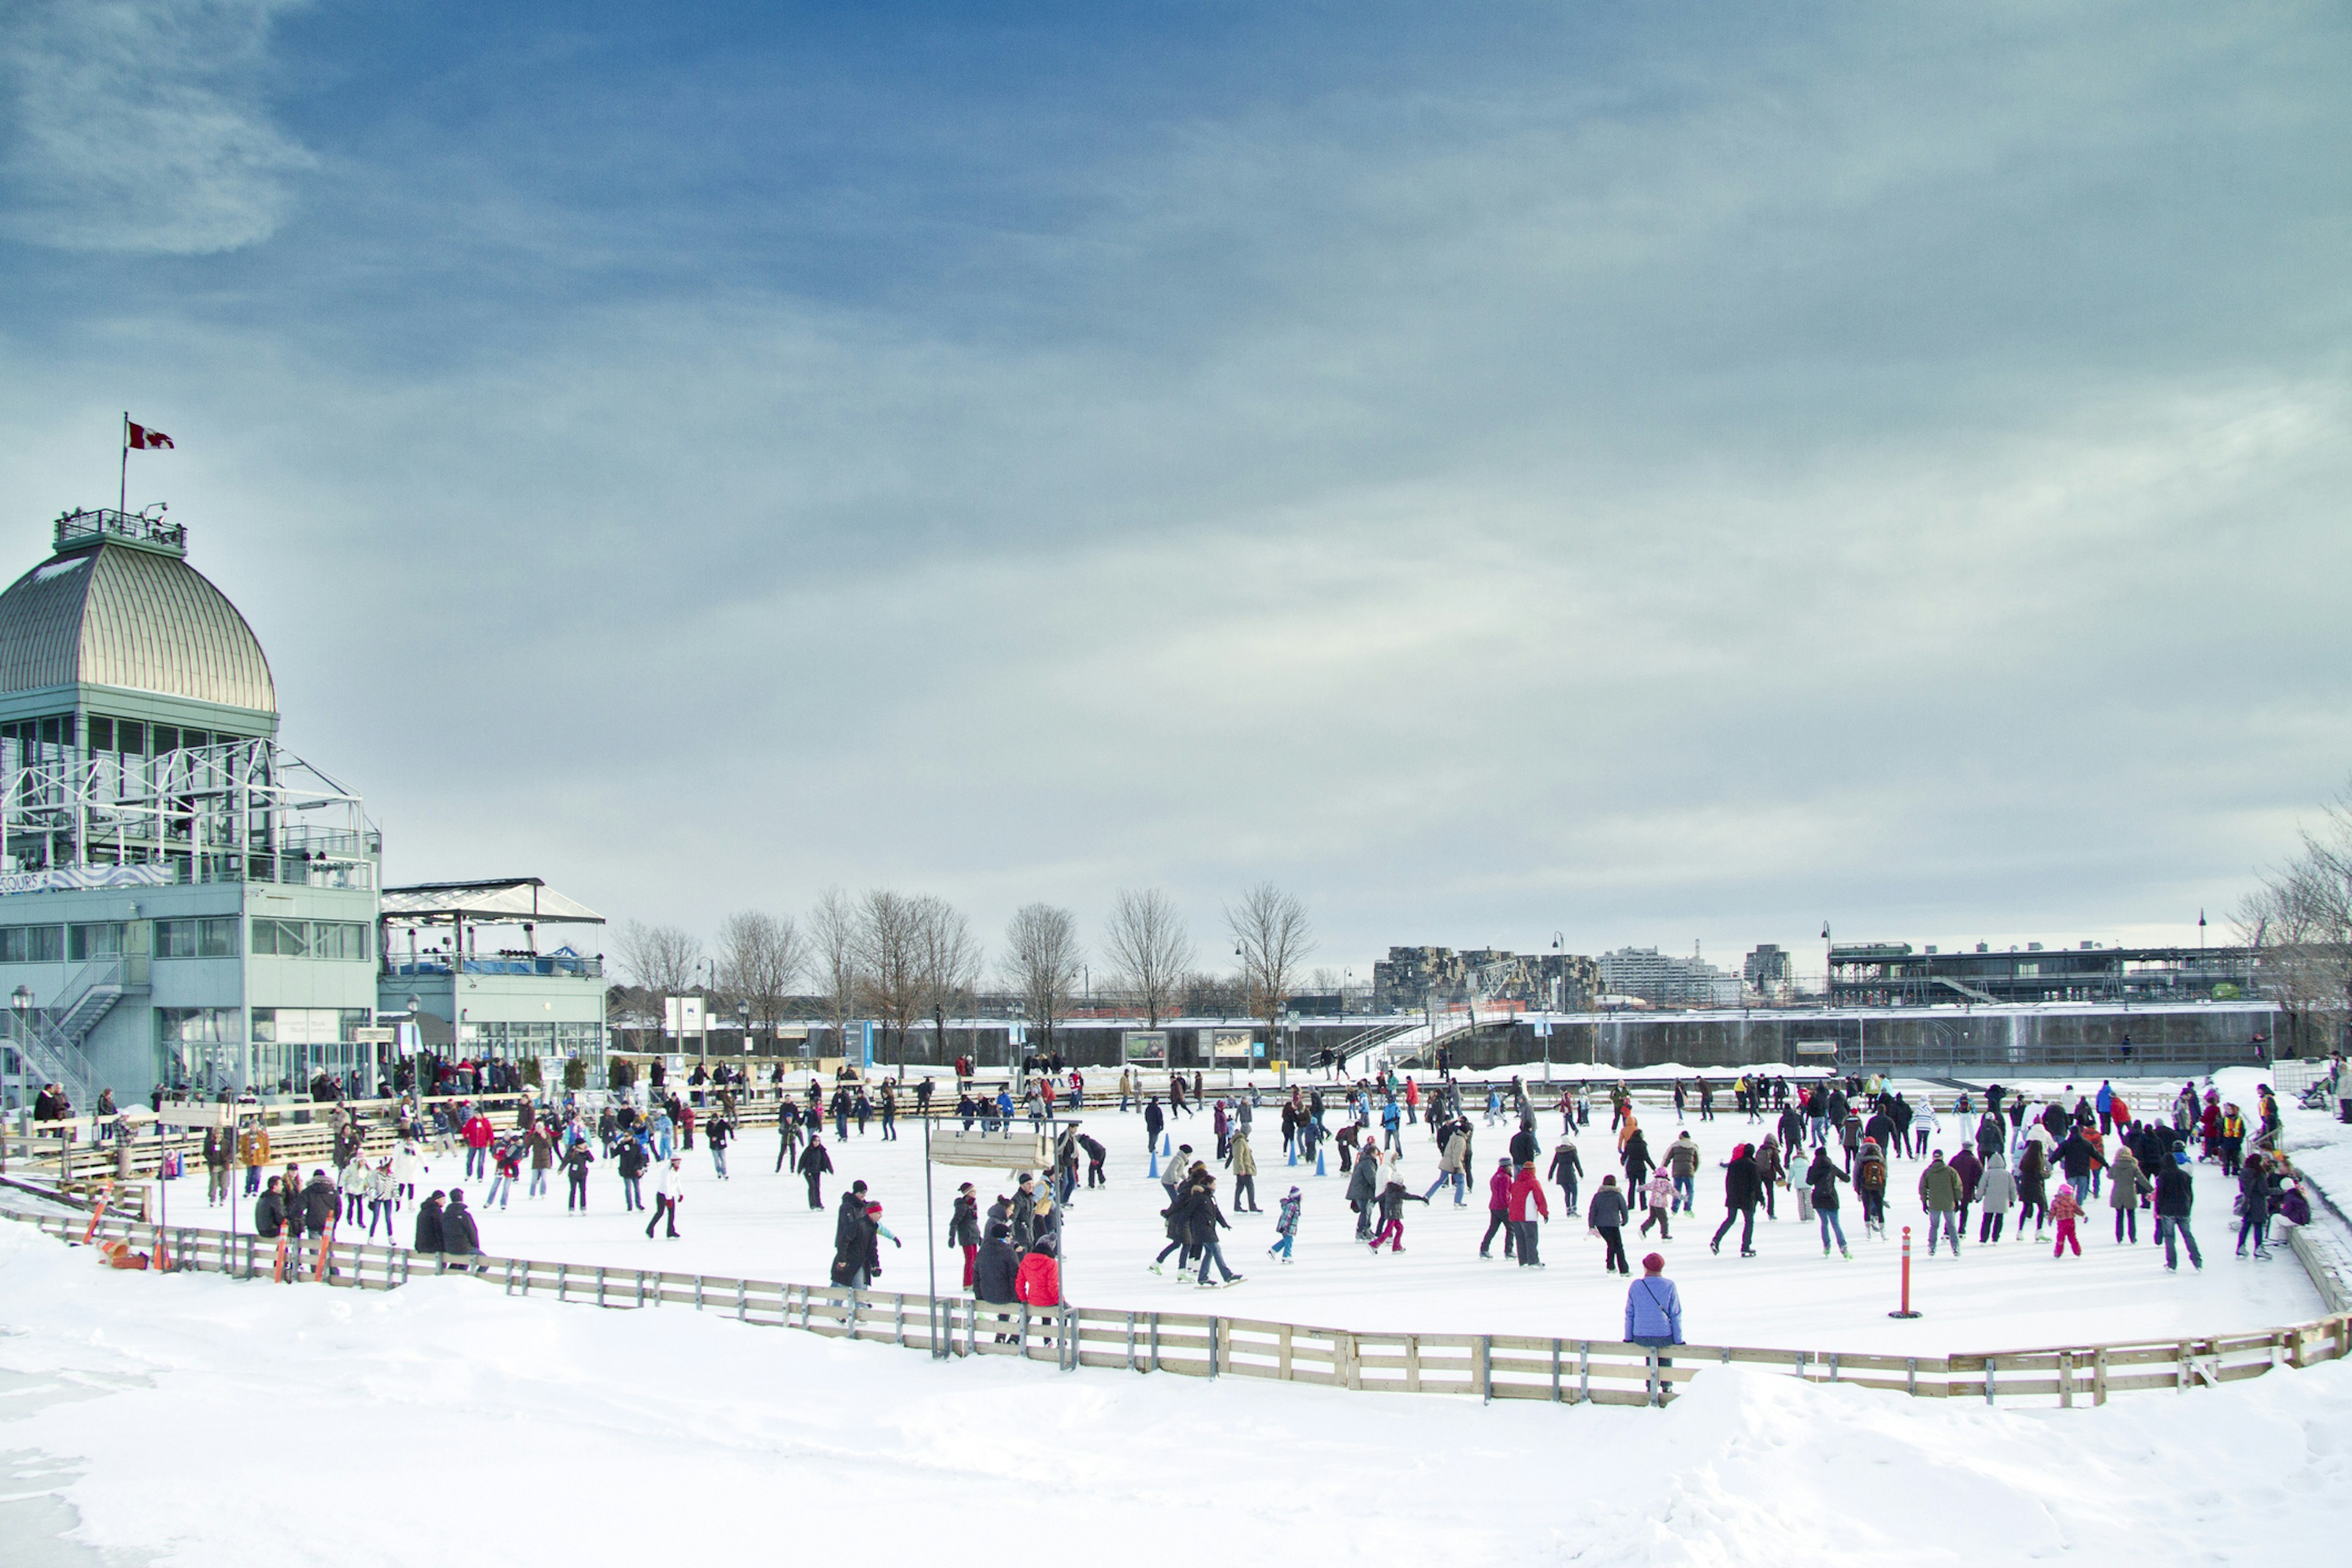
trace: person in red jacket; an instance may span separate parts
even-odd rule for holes
[[[1517,1165],[1509,1189],[1508,1212],[1511,1226],[1517,1239],[1519,1266],[1543,1268],[1538,1247],[1538,1221],[1528,1213],[1531,1202],[1542,1220],[1549,1220],[1549,1208],[1532,1163],[1523,1162]]]
[[[460,1133],[467,1151],[465,1168],[467,1178],[487,1178],[488,1173],[486,1152],[496,1134],[488,1118],[477,1109],[461,1126]]]
[[[1041,1237],[1023,1259],[1014,1280],[1014,1295],[1049,1326],[1053,1310],[1061,1305],[1058,1265],[1055,1256],[1053,1237]],[[1056,1342],[1048,1326],[1044,1342],[1050,1346]]]

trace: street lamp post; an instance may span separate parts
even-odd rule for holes
[[[27,1038],[28,1015],[34,996],[28,986],[21,984],[12,993],[11,1003],[17,1020],[17,1028],[12,1054],[16,1058],[15,1070],[0,1080],[0,1174],[5,1174],[6,1168],[6,1119],[14,1114],[17,1097],[16,1076],[25,1071],[27,1054],[24,1048]]]
[[[739,1000],[738,1009],[742,1047],[745,1056],[751,1053],[752,1044],[749,1023],[751,1008],[748,1000]]]

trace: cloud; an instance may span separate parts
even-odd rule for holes
[[[294,204],[293,176],[314,166],[313,156],[273,123],[263,100],[271,24],[299,0],[33,0],[13,6],[0,36],[0,106],[6,115],[0,178],[6,202],[0,225],[12,238],[65,250],[188,255],[232,250],[259,243],[275,233]]]
[[[631,83],[467,64],[515,91],[422,107],[379,142],[337,131],[354,170],[285,241],[221,263],[215,297],[99,301],[36,346],[0,339],[0,490],[67,505],[106,479],[121,385],[183,447],[131,476],[193,526],[196,561],[249,613],[274,657],[293,743],[367,792],[398,878],[535,872],[607,911],[707,927],[733,905],[797,906],[826,880],[940,890],[988,929],[1035,897],[1097,913],[1119,885],[1166,884],[1207,931],[1234,889],[1270,877],[1307,895],[1335,964],[1410,940],[1725,948],[1839,927],[1919,938],[2093,935],[2220,906],[2345,770],[2352,663],[2333,595],[2352,562],[2337,521],[2352,468],[2326,159],[2346,119],[2324,38],[2288,80],[2262,69],[2296,29],[2200,20],[2115,38],[2016,19],[1906,47],[1870,18],[1823,39],[1629,39],[1616,58],[1401,64],[1396,78],[1193,110],[1159,136],[1107,120],[1108,152],[1042,159],[1003,132],[942,118],[909,138],[988,150],[928,163],[898,142],[870,180],[855,117],[810,128],[751,98],[716,103],[723,149],[631,100]],[[792,132],[841,150],[819,192],[735,183],[705,209],[666,180]],[[1033,201],[1026,227],[930,222],[987,205],[949,186],[997,157]],[[664,180],[593,179],[635,147]],[[556,179],[515,147],[563,149]]]

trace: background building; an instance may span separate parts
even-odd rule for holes
[[[1699,1006],[1737,1005],[1741,1000],[1741,981],[1697,957],[1684,958],[1661,953],[1658,949],[1628,947],[1601,955],[1598,963],[1606,992],[1612,995],[1631,997],[1664,1005]]]
[[[383,962],[375,999],[380,1013],[409,1018],[429,1017],[447,1026],[447,1032],[427,1026],[419,1031],[428,1043],[446,1039],[454,1055],[473,1059],[518,1062],[577,1056],[591,1063],[601,1061],[605,1045],[606,998],[602,953],[582,952],[577,942],[601,931],[604,918],[533,879],[419,884],[384,889],[379,922]],[[579,940],[549,942],[551,928]]]
[[[2107,948],[2085,942],[2074,948],[2031,943],[1999,952],[1979,942],[1973,952],[1941,953],[1933,945],[1916,952],[1910,943],[1869,942],[1832,946],[1830,951],[1830,1001],[1836,1006],[1872,1006],[2005,1003],[2168,1001],[2238,997],[2253,990],[2251,954],[2242,948]]]
[[[1453,950],[1444,946],[1391,947],[1387,958],[1373,965],[1373,1010],[1412,1012],[1426,1007],[1509,1001],[1528,1007],[1574,1010],[1586,1006],[1601,987],[1601,971],[1593,959],[1562,952],[1520,954],[1503,950]]]

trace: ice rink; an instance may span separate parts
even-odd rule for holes
[[[1738,1258],[1736,1228],[1718,1257],[1706,1245],[1725,1206],[1718,1162],[1764,1129],[1724,1109],[1714,1121],[1687,1122],[1704,1154],[1696,1216],[1675,1215],[1670,1241],[1626,1232],[1632,1257],[1660,1250],[1686,1302],[1685,1334],[1692,1342],[1775,1348],[1937,1353],[2189,1336],[2299,1321],[2323,1310],[2315,1290],[2284,1247],[2264,1262],[2232,1258],[2231,1187],[2212,1165],[2198,1167],[2195,1230],[2207,1267],[2167,1274],[2144,1210],[2137,1246],[2116,1244],[2105,1199],[2094,1199],[2081,1258],[2053,1258],[2049,1240],[2014,1239],[1981,1247],[1970,1241],[1959,1256],[1927,1257],[1916,1183],[1925,1161],[1897,1160],[1889,1184],[1889,1237],[1866,1239],[1851,1194],[1842,1213],[1854,1258],[1823,1258],[1817,1226],[1797,1219],[1793,1193],[1780,1193],[1778,1220],[1758,1220],[1757,1258]],[[1244,1282],[1218,1291],[1146,1268],[1164,1243],[1161,1187],[1150,1178],[1140,1117],[1089,1109],[1081,1126],[1109,1148],[1108,1187],[1078,1193],[1066,1226],[1066,1293],[1085,1306],[1219,1313],[1342,1328],[1617,1337],[1624,1286],[1601,1271],[1601,1247],[1548,1184],[1541,1270],[1476,1253],[1487,1222],[1484,1184],[1508,1137],[1474,1108],[1475,1180],[1470,1207],[1454,1208],[1446,1194],[1407,1206],[1405,1252],[1373,1256],[1357,1243],[1336,1158],[1324,1174],[1283,1162],[1276,1108],[1256,1111],[1260,1214],[1233,1212],[1231,1176],[1211,1158],[1232,1228],[1224,1252]],[[1013,1189],[1010,1172],[933,1166],[937,1247],[927,1252],[921,1129],[909,1121],[894,1142],[854,1131],[845,1145],[826,1135],[836,1167],[820,1213],[809,1209],[803,1180],[775,1172],[776,1138],[762,1129],[730,1150],[730,1180],[719,1180],[706,1147],[686,1153],[680,1240],[646,1237],[646,1217],[623,1212],[620,1183],[607,1162],[593,1168],[586,1214],[567,1214],[560,1172],[545,1195],[481,1211],[486,1184],[466,1182],[457,1158],[436,1157],[421,1189],[467,1185],[489,1254],[823,1284],[832,1255],[834,1200],[850,1179],[865,1179],[903,1247],[884,1246],[880,1289],[924,1292],[934,1257],[944,1289],[960,1285],[960,1258],[943,1246],[949,1208],[960,1183],[973,1181],[984,1202]],[[1294,1184],[1305,1194],[1296,1263],[1269,1259],[1276,1201]],[[1580,1137],[1589,1196],[1613,1150],[1604,1101]],[[200,1177],[172,1183],[173,1222],[226,1226],[228,1210],[205,1208]],[[1433,1180],[1437,1156],[1423,1127],[1404,1128],[1405,1172],[1418,1193]],[[1895,1321],[1901,1228],[1916,1226],[1913,1321]],[[1173,1140],[1214,1153],[1206,1113],[1175,1121]],[[1658,1152],[1678,1129],[1664,1106],[1641,1113]],[[1560,1132],[1559,1116],[1538,1117],[1546,1161]],[[1938,1147],[1952,1148],[1956,1126],[1948,1115]]]

